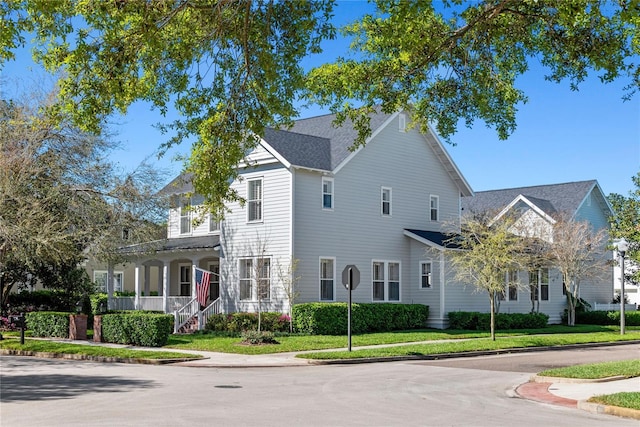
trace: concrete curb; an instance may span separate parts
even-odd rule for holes
[[[23,356],[27,356],[41,358],[76,360],[91,361],[103,363],[122,363],[137,364],[160,365],[183,362],[191,361],[195,360],[190,358],[162,359],[147,359],[125,358],[98,356],[75,354],[54,353],[46,352],[38,352],[22,350],[6,349],[0,349],[0,355]]]
[[[640,420],[640,410],[633,409],[594,403],[586,401],[578,401],[577,406],[580,409],[589,412],[597,414],[604,414]]]
[[[546,383],[574,383],[578,384],[583,383],[598,383],[614,381],[626,379],[628,378],[624,376],[616,376],[603,378],[593,379],[584,379],[561,377],[541,376],[537,375],[533,375],[529,381],[535,382]]]

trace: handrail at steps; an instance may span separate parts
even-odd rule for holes
[[[202,330],[206,324],[208,319],[212,315],[221,313],[221,302],[220,298],[218,298],[210,304],[204,309],[202,311],[199,317],[198,330]]]
[[[197,298],[193,298],[190,302],[186,304],[181,308],[175,311],[174,312],[174,333],[177,333],[180,329],[183,326],[194,316],[198,313],[199,309],[199,304]]]

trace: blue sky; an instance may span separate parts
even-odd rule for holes
[[[517,86],[524,90],[529,99],[528,103],[520,106],[517,116],[517,129],[508,140],[500,141],[494,130],[488,128],[481,122],[476,122],[471,130],[463,127],[451,138],[455,146],[447,145],[447,150],[471,186],[476,191],[596,179],[605,194],[616,193],[627,196],[634,188],[631,179],[640,169],[640,93],[635,95],[631,101],[622,101],[626,80],[603,85],[595,75],[583,83],[577,91],[571,91],[568,82],[558,84],[545,81],[543,69],[533,60],[530,71],[518,79]],[[161,120],[158,112],[141,103],[135,103],[126,116],[114,119],[118,124],[111,127],[123,148],[115,152],[114,159],[126,170],[132,169],[146,157],[168,171],[167,181],[180,172],[182,163],[171,160],[175,155],[188,152],[188,146],[177,147],[158,160],[155,155],[158,146],[167,138],[154,129],[152,125]],[[17,60],[6,64],[2,70],[2,95],[12,93],[16,84],[27,89],[31,83],[46,80],[42,70],[31,63],[28,48],[21,51]],[[340,3],[336,13],[336,23],[341,24],[350,21],[369,7],[365,2],[353,1]],[[325,43],[325,54],[304,61],[306,67],[329,61],[344,53],[347,45],[344,39]],[[326,113],[316,108],[301,111],[301,118]]]

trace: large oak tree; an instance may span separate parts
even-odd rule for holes
[[[64,72],[59,110],[68,112],[82,129],[97,132],[101,122],[115,112],[124,113],[135,100],[148,101],[163,114],[172,104],[181,117],[163,128],[168,134],[167,145],[194,140],[187,169],[192,172],[195,191],[203,195],[211,212],[223,212],[225,201],[241,199],[228,185],[237,176],[236,165],[256,143],[265,126],[287,125],[297,114],[295,100],[301,95],[338,113],[338,123],[349,116],[361,130],[357,145],[364,142],[369,132],[366,113],[379,104],[387,113],[402,108],[412,108],[417,124],[435,123],[439,133],[445,138],[454,133],[460,120],[470,125],[477,119],[495,128],[499,136],[505,139],[516,127],[518,106],[527,96],[515,86],[516,78],[527,70],[530,59],[539,61],[549,69],[548,78],[555,81],[567,79],[576,87],[593,70],[606,82],[622,76],[629,80],[629,97],[640,83],[638,56],[640,52],[640,3],[636,0],[505,0],[421,2],[376,0],[376,14],[365,16],[345,31],[354,38],[353,55],[313,70],[307,76],[300,64],[303,58],[320,50],[321,41],[334,35],[331,17],[334,1],[279,1],[194,0],[148,1],[16,0],[0,3],[0,62],[12,58],[16,48],[24,45],[28,34],[34,34],[34,58],[50,70]]]

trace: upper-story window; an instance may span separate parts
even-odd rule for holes
[[[247,222],[257,222],[262,221],[263,215],[263,191],[262,186],[263,182],[261,178],[248,180],[247,185]]]
[[[216,222],[215,216],[211,213],[209,215],[209,232],[213,232],[221,230],[220,229],[220,224],[217,220]]]
[[[390,216],[392,211],[391,212],[392,189],[387,187],[382,187],[381,192],[381,214],[384,216]]]
[[[404,114],[399,114],[398,118],[399,120],[399,131],[402,132],[406,132],[406,115]]]
[[[439,219],[439,197],[436,195],[430,195],[430,220],[433,221],[438,221]]]
[[[180,231],[179,229],[180,234],[187,234],[191,233],[192,221],[192,212],[190,200],[182,200],[180,206]]]
[[[334,182],[332,178],[324,177],[322,179],[322,205],[323,209],[333,209],[334,205]]]

